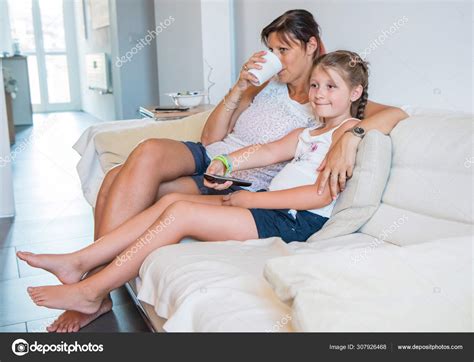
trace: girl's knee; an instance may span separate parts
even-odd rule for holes
[[[169,193],[162,196],[159,201],[161,203],[169,206],[178,201],[182,198],[181,194],[173,192],[171,193]]]
[[[177,200],[173,202],[168,208],[172,210],[177,211],[190,210],[192,206],[193,203],[189,201],[183,200]],[[178,195],[180,194],[175,194]]]

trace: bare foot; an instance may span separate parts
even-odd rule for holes
[[[74,311],[66,311],[59,316],[51,325],[46,328],[47,332],[67,333],[76,332],[78,331],[102,315],[108,312],[112,309],[112,300],[109,296],[103,299],[98,311],[92,314],[85,314],[80,312]]]
[[[80,281],[85,272],[81,270],[78,260],[69,254],[36,254],[28,252],[23,252],[19,251],[17,254],[18,258],[28,263],[30,266],[43,269],[55,275],[62,284],[72,284]]]
[[[93,314],[98,312],[104,296],[101,297],[94,293],[91,288],[90,288],[82,282],[71,285],[42,286],[38,287],[28,287],[27,290],[30,297],[36,305],[43,306],[54,309],[71,310],[87,314]]]

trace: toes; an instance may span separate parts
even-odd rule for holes
[[[35,254],[31,252],[25,251],[18,251],[17,254],[17,256],[21,257],[25,257],[34,256]]]
[[[59,321],[60,318],[57,319],[46,328],[48,332],[53,332],[57,330],[58,329]]]
[[[81,329],[80,328],[79,324],[75,323],[77,324],[74,324],[72,332],[77,332]]]

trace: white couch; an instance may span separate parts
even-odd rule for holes
[[[377,132],[370,132],[359,148],[354,176],[338,201],[331,220],[305,243],[284,243],[279,237],[262,240],[183,243],[162,248],[152,253],[145,261],[133,289],[156,330],[175,331],[384,331],[388,332],[409,331],[472,331],[473,190],[472,165],[473,118],[471,114],[412,109],[410,118],[400,123],[388,138]],[[175,139],[197,140],[208,113],[177,121],[158,123],[149,120],[109,123],[88,129],[74,147],[83,155],[78,167],[86,198],[93,205],[104,171],[123,161],[138,140],[150,137],[171,137]]]

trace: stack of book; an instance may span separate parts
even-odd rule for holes
[[[212,109],[215,106],[206,104],[191,108],[181,110],[172,108],[165,110],[160,110],[158,106],[144,106],[140,107],[139,111],[142,116],[149,118],[153,118],[158,121],[165,121],[170,120],[179,119],[202,112]]]

